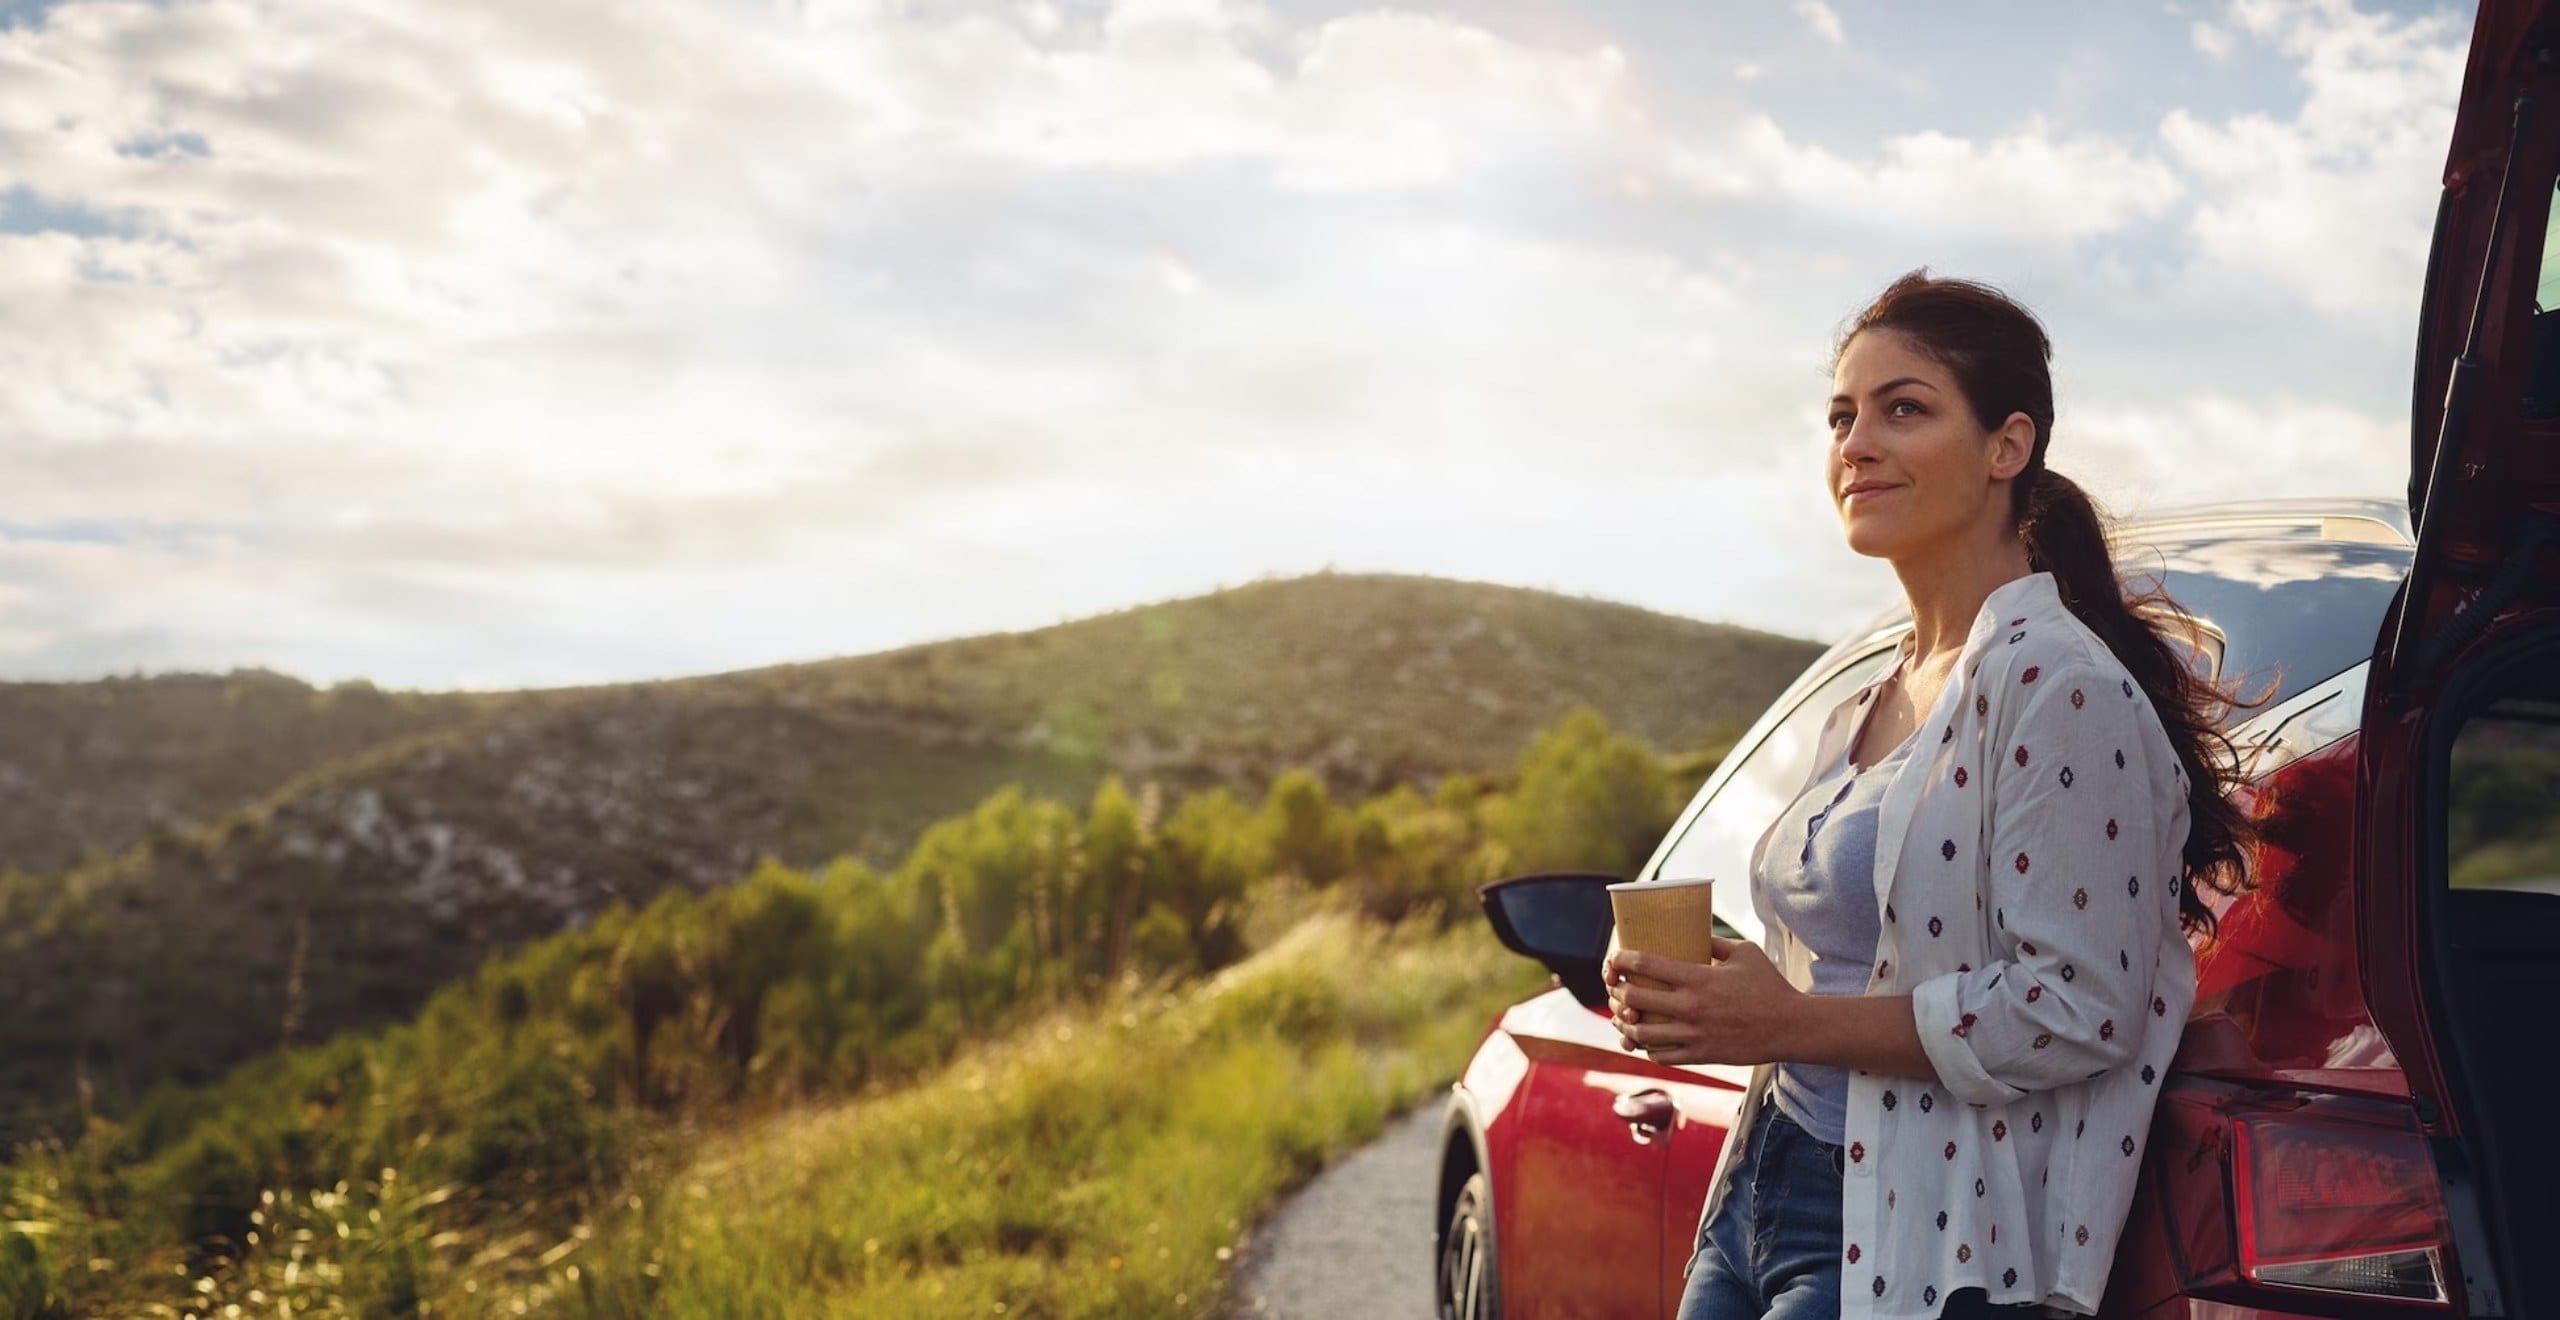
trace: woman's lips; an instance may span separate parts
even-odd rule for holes
[[[1900,486],[1882,486],[1856,491],[1846,496],[1844,502],[1849,505],[1856,505],[1886,494],[1899,490]]]

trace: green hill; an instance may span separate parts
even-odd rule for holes
[[[134,1109],[89,1123],[77,1141],[22,1145],[0,1169],[0,1318],[55,1320],[86,1314],[503,1314],[565,1302],[578,1314],[805,1313],[946,1314],[945,1299],[1012,1300],[1030,1314],[1163,1313],[1214,1292],[1211,1239],[1120,1269],[1171,1217],[1236,1228],[1272,1191],[1358,1139],[1380,1112],[1447,1081],[1490,1012],[1542,982],[1543,968],[1501,952],[1475,912],[1474,889],[1500,874],[1552,869],[1626,870],[1672,820],[1687,778],[1583,708],[1545,730],[1510,770],[1339,803],[1305,770],[1283,774],[1258,804],[1223,787],[1176,798],[1108,777],[1083,809],[1007,788],[929,830],[895,871],[843,859],[809,872],[772,864],[702,895],[673,889],[498,956],[436,989],[408,1019],[253,1058],[208,1087],[158,1086]],[[790,1164],[824,1158],[845,1176],[822,1184],[775,1172],[760,1151]],[[762,1245],[740,1255],[690,1213],[729,1221]],[[1033,1043],[1032,1067],[980,1070],[1010,1040]],[[757,1218],[734,1199],[780,1189],[788,1214]],[[682,1195],[687,1217],[652,1213]]]
[[[10,878],[0,901],[0,1140],[58,1128],[81,1102],[115,1113],[157,1079],[206,1080],[255,1053],[402,1016],[494,951],[591,920],[613,901],[730,884],[765,856],[799,866],[847,855],[890,866],[932,821],[962,813],[1006,784],[1065,801],[1084,801],[1107,773],[1176,790],[1221,785],[1257,792],[1289,765],[1312,766],[1340,793],[1511,765],[1536,732],[1580,704],[1654,748],[1678,753],[1729,740],[1819,649],[1812,643],[1543,592],[1420,578],[1323,575],[1269,582],[1031,631],[920,646],[873,656],[663,682],[416,703],[427,714],[191,830],[161,829],[57,876]],[[110,777],[75,765],[66,776],[103,787]]]
[[[1126,773],[1162,764],[1210,766],[1230,775],[1266,774],[1274,764],[1309,765],[1342,789],[1446,770],[1506,765],[1540,728],[1579,703],[1595,705],[1614,727],[1665,748],[1688,748],[1748,720],[1821,649],[1797,639],[1554,593],[1420,577],[1328,574],[1252,585],[1032,631],[967,639],[856,659],[694,680],[941,710],[1068,756],[1097,752]]]
[[[505,697],[387,692],[359,682],[320,689],[268,671],[242,670],[223,675],[184,674],[72,683],[0,683],[0,868],[38,875],[63,870],[91,852],[117,850],[153,831],[183,829],[254,801],[313,768],[397,739],[450,727],[505,704]]]

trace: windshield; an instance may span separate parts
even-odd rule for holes
[[[2372,657],[2390,603],[2415,554],[2408,545],[2331,539],[2308,527],[2298,532],[2279,528],[2169,542],[2149,542],[2121,557],[2129,588],[2144,590],[2155,584],[2223,640],[2218,676],[2252,697],[2273,678],[2276,687],[2267,704],[2278,704],[2308,687]]]

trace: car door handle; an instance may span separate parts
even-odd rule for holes
[[[1668,1129],[1674,1117],[1675,1105],[1666,1091],[1650,1089],[1619,1095],[1612,1102],[1613,1113],[1628,1124],[1631,1138],[1640,1144],[1650,1144],[1655,1137]]]

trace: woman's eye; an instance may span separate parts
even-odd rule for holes
[[[1844,427],[1852,420],[1850,415],[1845,413],[1835,413],[1830,417],[1829,422],[1830,429],[1836,431]]]
[[[1890,410],[1896,415],[1908,416],[1916,414],[1921,410],[1915,400],[1903,399],[1894,401],[1890,406]],[[1901,410],[1908,408],[1910,411],[1906,413]]]

